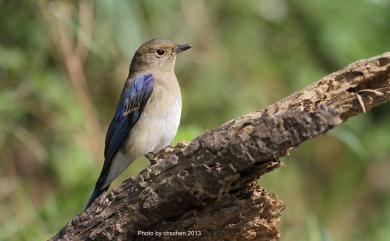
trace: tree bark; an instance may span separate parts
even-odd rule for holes
[[[216,129],[206,132],[189,143],[180,143],[174,147],[168,147],[158,153],[151,161],[151,165],[136,177],[131,177],[107,194],[103,194],[88,210],[72,219],[52,240],[227,240],[231,241],[238,240],[279,240],[279,220],[285,205],[273,194],[267,193],[263,188],[256,186],[255,181],[262,175],[280,166],[279,158],[286,155],[294,148],[306,140],[324,134],[350,117],[366,111],[375,106],[390,99],[390,52],[353,63],[344,68],[324,77],[318,81],[264,109],[230,121]]]

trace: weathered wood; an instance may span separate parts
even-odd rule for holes
[[[280,166],[279,158],[286,155],[292,149],[308,139],[321,135],[351,117],[390,99],[390,52],[385,54],[353,63],[341,70],[331,74],[259,112],[254,112],[228,122],[216,129],[203,134],[189,143],[181,143],[174,147],[168,147],[161,151],[154,157],[150,166],[136,177],[129,178],[119,187],[104,195],[85,212],[72,219],[52,240],[219,240],[254,240],[258,241],[279,240],[279,220],[284,204],[274,195],[255,185],[255,180],[264,174]]]

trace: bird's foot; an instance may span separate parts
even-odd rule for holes
[[[148,152],[145,156],[150,162],[153,162],[153,160],[156,155],[156,154],[152,152]]]

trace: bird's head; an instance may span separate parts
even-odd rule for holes
[[[168,40],[154,39],[141,45],[136,52],[133,57],[130,67],[130,73],[148,70],[154,70],[166,72],[173,71],[174,69],[177,54],[178,54],[192,47],[188,44],[176,44]]]

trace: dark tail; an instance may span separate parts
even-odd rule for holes
[[[100,194],[108,190],[109,186],[108,184],[106,187],[105,187],[101,189],[98,185],[96,185],[94,190],[91,195],[85,208],[84,211],[94,202],[96,198],[100,196]]]

